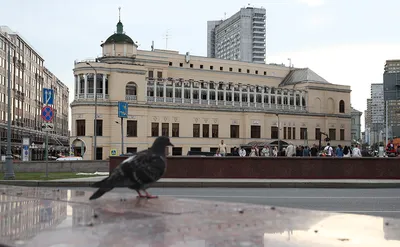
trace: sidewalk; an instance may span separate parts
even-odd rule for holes
[[[213,187],[236,188],[400,188],[400,180],[371,180],[341,179],[321,180],[315,179],[311,180],[295,179],[188,179],[183,179],[163,178],[153,185],[152,187],[183,187],[202,188]],[[20,186],[41,187],[89,187],[94,183],[106,177],[107,176],[101,176],[97,177],[89,177],[69,179],[53,180],[44,181],[42,180],[0,180],[0,184]]]

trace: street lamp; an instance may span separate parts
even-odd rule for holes
[[[8,76],[7,89],[8,98],[7,105],[7,147],[5,164],[6,170],[4,174],[4,179],[6,180],[10,180],[15,179],[15,175],[13,165],[13,158],[11,150],[11,48],[12,42],[6,38],[8,40],[7,45],[8,43],[8,69],[7,78]]]
[[[94,131],[93,146],[94,151],[91,152],[93,152],[94,160],[98,159],[97,158],[97,121],[97,70],[88,62],[85,63],[92,68],[95,72],[94,77],[94,92],[95,108],[94,125]]]
[[[277,116],[278,120],[278,152],[279,152],[281,147],[280,136],[280,119],[279,114],[274,114]]]
[[[121,118],[121,123],[120,123],[117,121],[114,122],[121,125],[121,154],[124,154],[124,142],[123,127],[123,118]]]

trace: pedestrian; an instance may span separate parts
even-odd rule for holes
[[[303,150],[303,152],[302,156],[305,157],[310,157],[311,155],[311,154],[310,150],[308,146],[305,146]]]
[[[221,143],[219,145],[219,152],[221,155],[222,156],[226,156],[227,151],[227,147],[225,143],[224,144],[224,140],[221,140]]]
[[[344,153],[343,155],[343,149],[341,145],[338,145],[338,146],[335,151],[337,157],[343,157]]]

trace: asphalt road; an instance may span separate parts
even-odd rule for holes
[[[287,207],[348,213],[364,214],[378,216],[400,218],[400,189],[263,189],[256,189],[219,188],[153,188],[148,191],[156,195],[209,200],[216,201],[238,202],[277,206]],[[111,191],[115,193],[127,194],[123,196],[136,196],[136,192],[128,189],[118,188]],[[94,188],[72,188],[76,190],[94,191]]]

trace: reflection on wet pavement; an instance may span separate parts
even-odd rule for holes
[[[88,198],[92,192],[24,187],[0,186],[0,243],[12,246],[71,247],[80,246],[84,247],[99,246],[137,246],[141,247],[170,246],[178,247],[219,246],[298,246],[310,247],[319,246],[378,246],[383,247],[400,246],[400,220],[361,215],[339,214],[246,204],[179,199],[165,197],[150,200],[133,197],[122,198],[119,194],[110,193],[98,200],[89,202]]]

